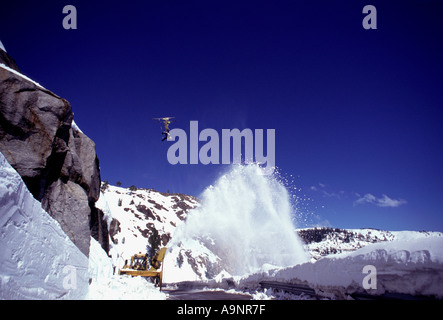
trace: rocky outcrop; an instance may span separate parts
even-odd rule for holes
[[[0,63],[2,63],[6,65],[8,67],[19,72],[21,72],[17,65],[15,61],[11,56],[1,49],[0,50]]]
[[[106,225],[103,221],[103,213],[95,207],[100,191],[100,178],[99,163],[95,151],[95,143],[73,124],[73,114],[71,106],[68,101],[22,76],[0,66],[0,150],[9,162],[18,172],[35,198],[49,214],[59,222],[63,230],[86,256],[89,252],[89,243],[91,234],[108,250],[108,237]],[[8,54],[1,50],[0,62],[15,70],[18,68]]]

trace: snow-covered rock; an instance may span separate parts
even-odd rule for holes
[[[164,281],[167,283],[172,283],[186,281],[203,281],[214,278],[220,275],[220,277],[228,277],[232,276],[219,266],[220,258],[213,252],[199,239],[184,239],[179,245],[173,246],[169,249],[165,259]]]
[[[80,251],[63,231],[58,222],[42,209],[40,202],[36,201],[28,190],[20,176],[10,165],[0,152],[0,299],[83,299],[88,291],[88,258]]]
[[[104,214],[104,218],[107,222],[111,240],[109,253],[112,257],[115,268],[121,268],[126,260],[130,259],[131,255],[141,252],[146,252],[148,244],[148,239],[154,229],[156,229],[160,237],[162,246],[166,246],[171,238],[177,226],[184,222],[189,210],[200,205],[197,198],[183,194],[171,193],[172,194],[159,192],[152,189],[130,188],[126,188],[108,185],[104,188],[102,183],[102,191],[99,199],[96,205]]]
[[[7,52],[2,42],[1,41],[0,39],[0,49],[6,52]]]
[[[28,81],[39,87],[43,89],[45,89],[45,88],[35,81],[31,79],[23,74],[17,71],[12,68],[9,67],[2,63],[0,63],[0,68],[2,68],[18,76],[24,80]]]

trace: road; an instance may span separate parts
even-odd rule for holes
[[[252,296],[246,293],[239,293],[227,292],[224,290],[218,289],[214,289],[210,290],[206,288],[207,284],[196,282],[186,281],[170,285],[166,284],[162,291],[169,295],[168,300],[251,300]]]
[[[216,289],[210,290],[206,289],[206,284],[195,282],[182,282],[171,285],[166,284],[162,291],[169,295],[168,300],[251,300],[252,296],[246,293],[236,293],[228,292],[224,290],[220,289]]]
[[[216,289],[210,290],[206,289],[204,284],[196,282],[183,282],[171,286],[167,286],[162,290],[169,295],[168,300],[251,300],[252,296],[246,293],[230,292],[220,289]],[[308,286],[285,283],[273,281],[262,281],[259,285],[263,288],[269,288],[298,295],[304,294],[314,299],[322,299],[323,297],[317,295],[313,289]],[[414,296],[406,294],[392,293],[385,293],[381,295],[372,295],[365,293],[354,293],[349,296],[356,300],[434,300],[436,297]]]
[[[348,295],[356,300],[434,300],[436,297],[420,296],[415,296],[407,294],[395,293],[391,293],[387,292],[383,294],[379,295],[372,295],[367,293],[359,292],[353,293]],[[295,294],[305,294],[310,296],[314,298],[323,298],[316,294],[314,290],[308,286],[304,285],[299,285],[280,282],[272,281],[261,281],[260,284],[262,288],[271,288],[288,292]]]
[[[162,291],[169,295],[168,300],[251,300],[251,296],[247,294],[230,293],[222,290],[216,290],[212,291],[198,289],[186,290],[171,290],[167,289]]]

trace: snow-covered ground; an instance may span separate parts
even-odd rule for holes
[[[140,277],[120,276],[114,273],[114,267],[111,260],[104,251],[96,240],[91,238],[90,254],[89,261],[89,271],[91,279],[87,299],[96,300],[100,300],[104,299],[109,300],[145,300],[149,299],[156,300],[162,300],[166,299],[167,295],[145,279]]]
[[[251,290],[259,287],[259,282],[265,280],[308,285],[312,288],[321,296],[337,299],[347,299],[351,294],[364,292],[376,295],[388,293],[397,293],[413,295],[435,296],[439,299],[443,298],[443,236],[433,237],[412,237],[386,242],[374,243],[352,252],[343,253],[322,258],[314,262],[310,262],[286,268],[269,268],[257,273],[237,279],[238,287]],[[365,268],[374,268],[365,271]]]

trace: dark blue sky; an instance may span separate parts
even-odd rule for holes
[[[79,127],[95,141],[103,180],[159,190],[197,195],[226,169],[227,165],[170,165],[165,157],[171,142],[161,142],[161,126],[150,119],[162,116],[175,116],[177,120],[172,126],[189,131],[189,121],[198,119],[200,129],[276,129],[276,164],[285,176],[294,175],[293,184],[299,188],[301,217],[309,222],[349,228],[368,227],[396,230],[443,230],[442,191],[443,23],[443,2],[430,0],[388,1],[137,1],[18,1],[2,6],[0,14],[0,39],[24,73],[71,102]],[[78,30],[64,30],[62,8],[68,4],[76,5],[78,15]],[[362,8],[369,3],[377,8],[378,30],[364,30]]]

